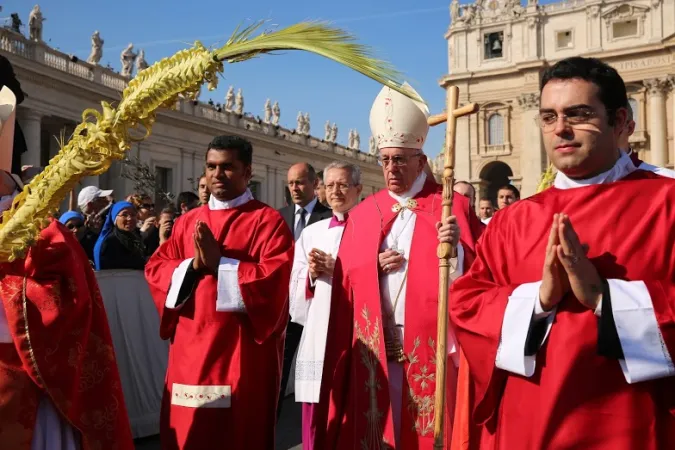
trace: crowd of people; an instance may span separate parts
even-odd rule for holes
[[[56,339],[46,298],[56,291],[62,308],[102,307],[89,261],[96,270],[125,269],[143,270],[160,317],[160,336],[171,343],[161,415],[162,449],[274,449],[276,425],[295,359],[294,398],[302,404],[302,444],[304,450],[435,449],[434,425],[437,415],[444,415],[443,449],[627,449],[664,450],[675,442],[675,342],[674,181],[674,171],[644,163],[628,144],[634,126],[623,80],[615,70],[597,59],[576,57],[557,62],[542,73],[538,122],[548,158],[558,171],[552,187],[524,200],[510,183],[496,190],[496,206],[488,197],[477,200],[473,185],[464,181],[455,182],[451,216],[441,220],[442,188],[431,173],[423,147],[429,130],[427,106],[385,86],[375,99],[369,114],[385,188],[361,201],[361,168],[349,162],[335,161],[318,171],[305,161],[290,166],[286,177],[291,203],[277,211],[254,198],[249,188],[254,150],[250,141],[235,135],[216,136],[207,147],[204,172],[196,193],[179,194],[176,205],[157,214],[151,197],[135,194],[115,203],[112,191],[89,186],[79,191],[78,210],[66,212],[41,233],[44,244],[35,248],[25,264],[2,263],[0,323],[0,441],[16,449],[133,449],[104,313],[74,314],[67,322],[74,328],[58,351],[82,348],[87,356],[54,358],[48,339]],[[449,263],[450,297],[447,354],[437,354],[439,275],[437,249],[440,243],[456,249]],[[435,410],[436,368],[440,357],[446,362],[445,410]],[[22,183],[7,173],[0,195],[13,198]],[[87,369],[93,362],[106,373],[90,387]],[[42,271],[59,280],[73,280],[70,289],[58,289]],[[82,250],[49,245],[78,240]],[[47,250],[63,253],[58,268]],[[100,351],[91,347],[94,334]]]

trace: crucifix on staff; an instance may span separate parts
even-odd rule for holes
[[[456,122],[458,118],[478,112],[478,104],[472,102],[459,108],[459,88],[451,85],[447,89],[446,106],[446,113],[429,117],[428,122],[431,127],[446,122],[446,135],[444,153],[444,167],[442,177],[443,192],[442,197],[442,223],[451,215],[453,199],[454,172],[456,152],[455,150]],[[436,369],[435,411],[445,411],[447,347],[448,308],[449,266],[451,258],[456,257],[457,249],[448,243],[440,243],[437,250],[439,261],[439,291],[436,359],[437,363]],[[444,414],[435,414],[434,431],[434,448],[443,449]]]

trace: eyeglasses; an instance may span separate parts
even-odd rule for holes
[[[83,223],[70,223],[66,224],[66,226],[69,230],[78,229],[79,229],[85,226],[84,225]]]
[[[598,117],[598,113],[589,109],[583,108],[579,109],[568,110],[565,114],[559,115],[553,112],[548,112],[540,113],[535,119],[535,123],[541,127],[546,132],[552,131],[556,126],[560,118],[562,118],[564,123],[568,126],[580,125],[588,123],[594,118]]]
[[[346,192],[349,188],[353,186],[352,184],[347,184],[338,183],[334,184],[331,184],[325,185],[325,189],[328,191],[340,190],[342,192]]]
[[[421,152],[413,155],[408,156],[396,155],[391,157],[383,156],[378,156],[378,162],[381,166],[386,167],[391,163],[395,166],[400,167],[407,165],[409,160],[412,158],[421,156],[422,154]]]
[[[141,205],[142,210],[143,209],[154,209],[155,205],[153,204],[149,204],[145,203]]]

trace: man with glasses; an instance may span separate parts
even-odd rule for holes
[[[512,448],[533,449],[549,448],[620,449],[667,449],[675,442],[675,399],[673,395],[675,343],[675,261],[672,254],[675,243],[675,181],[636,167],[617,142],[627,123],[626,88],[617,71],[598,59],[575,57],[560,61],[545,71],[541,81],[539,122],[547,155],[558,171],[553,188],[516,203],[495,216],[482,238],[474,266],[452,286],[450,311],[460,345],[470,365],[474,398],[472,419],[482,426],[480,449]]]
[[[428,161],[422,150],[428,131],[428,110],[426,105],[385,87],[376,98],[370,113],[371,131],[376,140],[386,188],[367,198],[351,211],[344,230],[333,274],[331,307],[320,400],[323,427],[315,435],[316,448],[350,450],[359,442],[359,447],[378,448],[386,441],[391,448],[430,450],[433,446],[433,407],[435,387],[436,340],[439,280],[437,249],[439,242],[450,243],[457,247],[457,256],[451,260],[450,278],[457,278],[471,261],[476,238],[483,226],[470,210],[468,198],[459,194],[453,196],[453,215],[441,225],[442,187],[424,172]],[[452,423],[458,352],[451,326],[449,330],[447,412],[446,424]]]
[[[302,232],[309,225],[332,216],[331,210],[318,201],[315,192],[318,185],[318,181],[315,170],[309,163],[296,163],[289,168],[287,176],[288,187],[292,200],[292,204],[278,210],[294,236],[295,242],[299,239]],[[302,325],[291,322],[290,315],[286,334],[283,366],[278,408],[277,413],[280,414],[287,389],[288,381],[294,357],[302,335]]]
[[[290,285],[290,313],[292,322],[304,327],[298,351],[295,375],[295,400],[303,403],[302,440],[304,450],[310,450],[323,448],[314,445],[314,435],[321,419],[316,405],[319,401],[324,357],[330,312],[333,272],[345,224],[349,217],[349,212],[358,202],[362,189],[360,168],[353,164],[336,161],[328,165],[324,171],[326,198],[333,212],[333,216],[308,226],[302,233],[295,247],[295,256]]]

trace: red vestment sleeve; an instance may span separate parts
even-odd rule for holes
[[[449,308],[451,318],[457,338],[469,364],[475,400],[473,415],[474,421],[482,424],[491,417],[498,403],[499,386],[505,381],[505,372],[496,368],[495,364],[501,333],[501,329],[508,298],[517,286],[493,279],[486,258],[493,240],[500,237],[493,234],[496,227],[487,227],[486,231],[476,248],[476,259],[467,273],[452,283]]]
[[[263,215],[256,227],[256,239],[263,243],[258,262],[240,261],[238,272],[239,286],[247,314],[252,324],[256,342],[261,343],[274,334],[282,333],[286,327],[289,313],[288,309],[289,285],[294,253],[294,243],[293,238],[281,215]]]
[[[193,257],[193,252],[188,256],[182,251],[181,246],[186,239],[192,240],[192,233],[186,233],[186,223],[192,224],[192,221],[182,220],[176,222],[170,239],[158,248],[148,261],[145,268],[145,275],[154,301],[160,316],[160,338],[169,340],[174,334],[179,315],[178,310],[174,310],[164,307],[170,287],[173,273],[184,260]]]
[[[94,273],[82,248],[73,234],[56,220],[40,233],[40,239],[30,250],[25,260],[19,260],[1,265],[3,276],[0,280],[0,299],[3,303],[15,346],[25,372],[40,389],[50,398],[58,412],[82,434],[82,448],[133,449],[133,443],[106,313]],[[31,428],[35,423],[24,424]],[[34,423],[33,415],[29,420]]]

